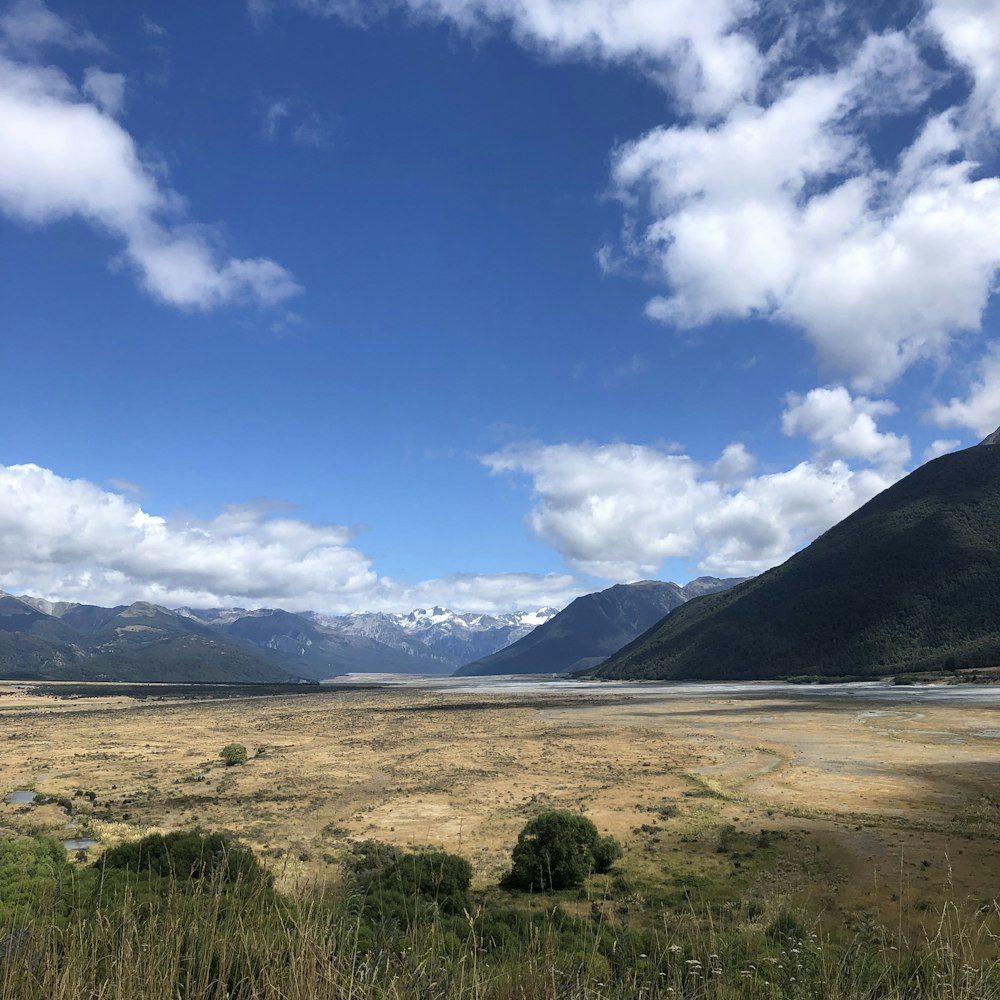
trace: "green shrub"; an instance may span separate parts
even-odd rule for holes
[[[615,859],[621,856],[621,848],[613,838],[599,836],[596,826],[588,818],[563,810],[543,812],[533,819],[522,829],[512,853],[512,867],[502,881],[503,887],[528,891],[548,891],[577,887],[590,873],[607,871]]]
[[[603,873],[608,871],[616,860],[622,857],[622,849],[619,843],[611,836],[599,836],[592,849],[595,863],[594,872]]]
[[[57,911],[64,910],[72,887],[73,871],[62,843],[52,838],[17,837],[0,840],[0,927],[10,927],[25,918],[51,912],[54,905]]]
[[[369,915],[392,916],[402,923],[410,923],[421,904],[435,904],[442,913],[453,915],[470,908],[468,893],[472,875],[471,864],[462,857],[442,851],[405,852],[391,845],[370,840],[353,846],[351,855],[346,864],[352,888],[364,897]]]
[[[804,940],[806,936],[806,932],[798,916],[788,910],[782,909],[770,923],[765,931],[769,938],[775,941]]]
[[[221,833],[208,834],[197,832],[176,831],[165,835],[153,834],[136,841],[126,842],[105,852],[94,864],[104,870],[119,870],[164,877],[185,881],[207,878],[229,883],[269,884],[271,880],[249,848]]]
[[[236,743],[231,743],[223,748],[219,754],[226,766],[245,765],[248,759],[248,753],[247,749],[244,745]]]

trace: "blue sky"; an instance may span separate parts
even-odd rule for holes
[[[839,12],[827,5],[678,0],[252,0],[247,4],[83,4],[0,1],[0,257],[5,374],[0,404],[0,589],[72,601],[402,610],[437,602],[470,611],[556,604],[617,581],[753,574],[777,563],[929,457],[973,443],[1000,423],[997,278],[1000,267],[1000,4],[994,0],[932,0]]]

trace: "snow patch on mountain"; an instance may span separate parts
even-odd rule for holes
[[[313,612],[304,616],[318,623],[345,633],[365,636],[415,656],[432,656],[457,667],[502,649],[526,635],[539,625],[553,617],[560,609],[546,608],[495,615],[456,612],[444,607],[436,606],[429,609],[417,609],[405,614],[378,612],[358,612],[341,616],[325,616]]]

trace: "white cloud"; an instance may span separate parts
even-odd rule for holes
[[[528,518],[534,534],[557,549],[574,568],[602,578],[633,580],[653,573],[666,558],[691,555],[699,545],[694,523],[699,511],[718,503],[719,490],[714,482],[700,480],[700,468],[689,457],[666,454],[648,447],[625,444],[597,446],[564,444],[506,451],[485,456],[482,460],[493,472],[522,472],[531,475],[537,501]]]
[[[929,420],[941,427],[967,427],[983,438],[1000,427],[1000,345],[995,345],[980,361],[978,377],[971,383],[968,395],[964,398],[953,397],[947,404],[937,403],[931,407],[926,415]]]
[[[130,480],[119,477],[111,477],[107,482],[118,492],[140,496],[146,492],[142,485]]]
[[[75,28],[66,20],[49,10],[41,0],[15,0],[0,15],[0,35],[8,46],[18,51],[30,51],[47,46],[58,46],[71,49],[100,50],[103,46],[95,36],[88,31]]]
[[[421,13],[444,17],[464,26],[474,26],[484,21],[509,22],[517,39],[557,56],[570,55],[610,61],[633,62],[670,87],[677,100],[701,114],[714,114],[725,110],[739,99],[754,95],[764,63],[754,43],[735,30],[740,21],[757,9],[752,0],[673,0],[667,15],[661,0],[430,0],[409,0],[410,6]]]
[[[866,469],[854,470],[841,460],[826,465],[804,462],[785,472],[760,476],[745,483],[739,491],[724,498],[715,509],[703,512],[697,525],[704,552],[700,565],[702,571],[716,575],[751,575],[781,563],[797,550],[843,519],[891,484],[894,480],[881,472]]]
[[[419,607],[441,606],[474,612],[501,613],[516,609],[535,609],[543,607],[563,607],[588,590],[569,574],[536,574],[515,572],[494,574],[458,573],[441,578],[409,584],[393,580],[383,580],[378,591],[365,597],[364,609],[394,611],[409,610]]]
[[[969,109],[973,118],[983,117],[1000,127],[1000,2],[996,0],[931,0],[927,17],[929,26],[939,35],[942,45],[952,58],[967,70],[973,79],[974,89]]]
[[[757,463],[756,459],[741,442],[733,442],[725,447],[720,457],[713,465],[711,469],[711,477],[723,487],[735,486],[745,481]]]
[[[106,72],[98,67],[90,67],[84,72],[83,94],[89,98],[103,111],[112,117],[117,117],[121,112],[124,106],[126,80],[123,74]]]
[[[936,439],[924,450],[923,457],[925,462],[928,462],[943,455],[951,453],[960,447],[962,442],[958,439]]]
[[[302,118],[291,128],[291,139],[299,145],[320,149],[330,147],[333,143],[333,128],[317,111],[307,111]]]
[[[290,112],[289,101],[285,99],[271,99],[264,102],[261,128],[263,137],[269,140],[273,140],[277,137],[280,125],[288,117]]]
[[[890,382],[917,360],[941,356],[955,331],[978,328],[1000,264],[1000,180],[975,178],[976,164],[961,159],[961,137],[950,112],[930,119],[891,172],[874,167],[859,125],[874,103],[909,111],[924,98],[930,83],[913,41],[897,33],[869,37],[849,64],[836,71],[799,77],[780,90],[770,105],[738,104],[721,124],[659,128],[617,150],[612,183],[628,212],[625,241],[630,252],[654,263],[670,292],[651,301],[647,311],[653,318],[682,327],[703,324],[721,316],[782,320],[802,329],[826,366],[846,374],[862,390]]]
[[[956,333],[979,330],[1000,266],[1000,180],[976,163],[976,152],[993,141],[983,130],[1000,122],[1000,0],[928,0],[926,13],[899,29],[867,34],[850,6],[822,4],[816,9],[782,8],[783,34],[774,39],[775,8],[750,0],[678,0],[665,11],[663,0],[294,0],[285,5],[358,23],[400,7],[419,17],[446,20],[472,33],[504,25],[521,44],[558,58],[572,57],[634,65],[669,89],[684,117],[622,146],[613,156],[612,189],[626,210],[621,253],[606,245],[597,255],[605,270],[631,258],[642,262],[665,291],[647,304],[649,317],[681,328],[722,318],[763,318],[799,328],[815,348],[821,365],[866,392],[890,383],[919,361],[942,362]],[[926,51],[938,43],[972,84],[954,107],[941,111],[930,99],[948,78]],[[279,3],[251,0],[251,10],[261,16]],[[904,147],[894,162],[884,149],[886,137]],[[874,153],[867,134],[878,132],[882,149]]]
[[[165,606],[281,606],[291,610],[316,610],[333,613],[355,610],[408,610],[419,604],[441,604],[475,612],[564,604],[582,591],[567,574],[461,574],[409,584],[378,576],[367,557],[353,545],[353,531],[341,525],[310,523],[287,515],[287,504],[234,505],[207,521],[169,519],[149,513],[135,501],[84,480],[71,480],[34,465],[0,466],[0,589],[58,600],[111,605],[145,599]]]
[[[611,375],[607,380],[609,382],[637,377],[646,373],[649,369],[649,362],[638,354],[633,353],[628,360],[615,366],[612,370]]]
[[[134,140],[111,115],[120,103],[123,78],[91,68],[87,73],[83,91],[98,103],[88,103],[59,69],[11,58],[10,14],[0,23],[8,53],[0,42],[0,211],[16,221],[40,226],[76,216],[124,243],[121,259],[136,271],[145,290],[166,303],[185,308],[206,309],[244,298],[262,305],[273,305],[301,291],[290,273],[272,260],[227,258],[208,229],[184,224],[182,199],[161,183],[153,169],[140,158]],[[45,12],[44,27],[34,29],[34,35],[64,44],[77,37],[70,26],[36,2],[27,6]],[[22,5],[10,9],[16,14]]]
[[[889,400],[873,400],[863,397],[852,397],[844,386],[811,389],[804,397],[792,392],[787,396],[787,408],[782,415],[782,429],[788,436],[804,436],[814,445],[820,458],[826,460],[855,458],[895,470],[901,469],[910,459],[911,447],[907,437],[877,430],[875,417],[894,414],[898,408]]]
[[[623,582],[656,575],[666,558],[698,559],[699,570],[719,575],[748,575],[776,565],[889,485],[894,478],[884,471],[854,470],[841,460],[825,463],[803,462],[786,472],[749,477],[753,459],[741,445],[729,445],[718,462],[706,468],[687,456],[670,454],[653,447],[627,444],[583,444],[525,446],[484,456],[482,462],[495,473],[527,474],[532,479],[534,503],[527,522],[537,537],[554,547],[575,570]]]
[[[144,14],[141,19],[141,24],[144,32],[148,37],[161,39],[166,36],[167,32],[164,27]]]

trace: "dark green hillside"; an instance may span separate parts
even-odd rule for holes
[[[65,623],[80,632],[89,635],[97,633],[117,616],[128,609],[124,606],[119,606],[112,608],[104,608],[97,606],[81,604],[72,604],[63,609],[59,605],[53,613]]]
[[[289,682],[300,677],[255,649],[205,626],[146,602],[108,609],[84,605],[57,605],[59,616],[50,615],[29,602],[0,593],[0,678],[15,679],[204,682]]]
[[[52,642],[73,642],[76,637],[74,629],[66,625],[59,620],[39,611],[24,601],[4,593],[0,592],[0,634],[6,633],[8,638],[17,633]]]
[[[1000,664],[1000,447],[985,444],[929,462],[881,494],[782,565],[730,591],[693,600],[645,633],[593,672],[599,677],[739,679],[776,678],[803,675],[874,677],[904,671]]]
[[[460,668],[455,676],[467,676],[510,674],[556,673],[583,668],[608,656],[692,596],[683,588],[671,582],[644,581],[614,587],[578,598],[557,615],[505,649]],[[693,594],[729,586],[734,582],[702,578],[690,585]]]
[[[0,679],[55,679],[65,676],[77,677],[82,675],[80,664],[83,658],[70,644],[52,641],[29,634],[0,629]]]
[[[201,624],[149,603],[139,602],[118,610],[89,637],[91,657],[87,664],[89,671],[122,681],[137,681],[152,676],[165,681],[190,681],[273,682],[290,680],[289,672],[252,649],[247,649]]]

